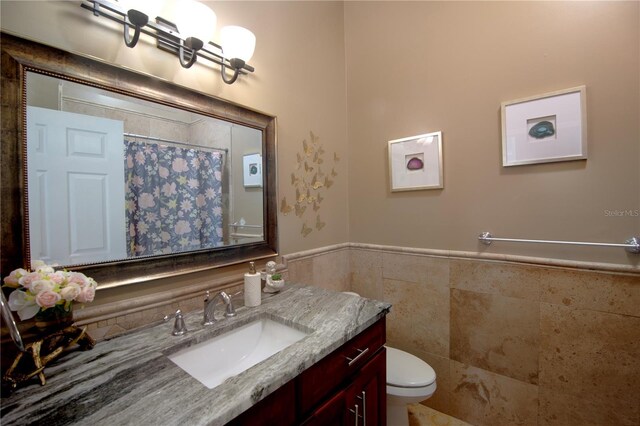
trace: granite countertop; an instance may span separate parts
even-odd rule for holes
[[[382,302],[329,291],[316,287],[288,286],[283,292],[264,300],[260,306],[253,308],[237,308],[237,317],[221,319],[216,325],[205,327],[201,325],[202,311],[184,315],[189,333],[179,337],[172,336],[173,320],[97,344],[92,350],[72,352],[45,369],[47,385],[35,384],[22,388],[2,400],[0,420],[3,425],[40,423],[51,425],[81,424],[92,425],[222,425],[237,416],[374,323],[388,312],[390,305]],[[209,389],[169,360],[166,355],[250,322],[257,317],[269,317],[312,333],[268,359],[229,379],[214,389]],[[220,318],[224,310],[218,305],[215,317]]]

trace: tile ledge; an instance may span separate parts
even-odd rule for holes
[[[590,262],[559,259],[552,259],[515,255],[448,250],[394,246],[360,243],[345,243],[282,256],[289,260],[298,260],[302,258],[346,248],[360,249],[388,253],[398,253],[455,259],[470,259],[514,263],[552,267],[623,273],[640,274],[640,266]]]
[[[88,306],[74,311],[74,318],[78,325],[82,325],[112,318],[119,317],[144,310],[165,306],[174,303],[178,303],[203,294],[208,290],[224,290],[243,284],[243,279],[241,275],[216,279],[197,284],[158,293],[151,294],[121,301],[101,305],[93,307]]]
[[[349,249],[352,245],[352,243],[341,243],[313,249],[293,253],[285,255],[282,255],[282,257],[285,262],[302,260],[321,254],[326,254],[342,250]]]

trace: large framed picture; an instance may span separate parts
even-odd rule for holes
[[[502,125],[502,142],[503,166],[512,166],[552,162],[587,159],[586,86],[580,86],[573,88],[501,103]]]
[[[248,155],[243,155],[243,178],[244,187],[262,187],[263,183],[262,174],[262,158],[261,154],[252,154]]]
[[[443,188],[442,136],[441,131],[388,141],[390,177],[390,188],[392,192]]]

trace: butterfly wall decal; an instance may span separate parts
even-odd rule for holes
[[[323,221],[318,213],[325,198],[320,192],[332,187],[338,174],[335,168],[337,163],[341,160],[337,152],[332,152],[333,158],[323,156],[327,153],[318,136],[313,131],[309,131],[309,136],[301,141],[302,151],[295,154],[297,162],[293,167],[293,171],[290,176],[292,188],[295,188],[295,202],[290,205],[284,197],[281,201],[280,212],[285,215],[294,211],[296,216],[303,220],[307,207],[311,207],[316,217],[315,223],[305,221],[302,227],[301,234],[305,237],[315,229],[319,231],[325,227],[327,223]],[[321,169],[324,162],[328,163],[325,168],[326,172]]]
[[[318,143],[319,139],[319,137],[315,135],[311,130],[310,132],[310,138],[313,143]]]
[[[302,141],[303,145],[303,149],[304,153],[308,158],[312,154],[314,150],[312,145],[309,144],[306,140],[306,139]]]
[[[299,188],[296,188],[296,203],[300,204],[304,202],[306,199],[306,194],[302,193],[301,193]]]
[[[287,203],[286,197],[283,197],[282,201],[281,199],[281,204],[280,211],[285,215],[286,215],[292,211],[293,211],[293,207]]]
[[[334,182],[333,181],[328,178],[330,177],[325,177],[324,185],[327,189],[331,187],[332,186]]]
[[[295,173],[291,173],[291,185],[293,186],[297,186],[300,182],[300,178],[295,175]]]
[[[299,204],[295,204],[295,212],[296,216],[301,217],[304,213],[307,207],[306,205]]]
[[[306,222],[302,224],[301,235],[302,233],[303,237],[306,237],[311,233],[313,229],[307,226]]]

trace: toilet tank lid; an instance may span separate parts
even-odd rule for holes
[[[387,384],[399,387],[421,387],[431,385],[436,379],[436,374],[431,366],[419,358],[406,352],[387,346]]]

